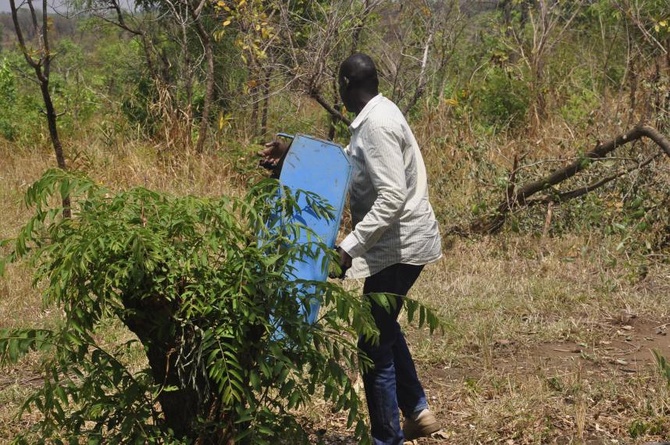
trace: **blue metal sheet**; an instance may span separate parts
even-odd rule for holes
[[[281,184],[291,189],[292,193],[298,190],[308,191],[319,195],[323,200],[334,208],[334,219],[330,220],[319,217],[309,210],[304,194],[299,197],[299,207],[304,210],[298,215],[285,215],[289,221],[299,222],[309,227],[322,242],[334,248],[347,193],[352,167],[343,149],[337,144],[304,135],[296,135],[284,160],[279,179]],[[328,274],[327,262],[322,252],[316,259],[306,258],[292,263],[293,269],[292,278],[319,281],[326,281]],[[315,299],[306,314],[309,323],[314,323],[318,315],[319,305]],[[301,233],[295,243],[308,243],[307,233]],[[308,294],[312,289],[306,289]]]

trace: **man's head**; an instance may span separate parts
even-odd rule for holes
[[[379,84],[376,67],[373,61],[368,55],[361,53],[355,53],[341,63],[338,76],[340,95],[345,106],[349,110],[358,114],[369,100],[378,94],[378,86]]]

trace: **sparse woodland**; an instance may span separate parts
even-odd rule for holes
[[[378,62],[382,93],[397,102],[415,131],[428,167],[431,200],[442,229],[445,257],[428,267],[410,297],[404,322],[433,409],[444,423],[443,432],[418,444],[639,444],[670,439],[670,305],[670,0],[406,0],[138,0],[132,5],[116,0],[71,1],[53,8],[46,2],[10,0],[12,11],[0,14],[0,272],[0,443],[350,444],[367,443],[362,393],[357,378],[356,334],[375,335],[357,299],[360,283],[331,281],[317,288],[325,306],[320,325],[307,329],[293,315],[303,292],[281,274],[289,258],[314,254],[309,249],[287,248],[280,233],[273,242],[258,242],[273,185],[258,166],[256,152],[278,132],[307,134],[346,145],[351,114],[339,103],[336,75],[339,62],[356,50],[370,54]],[[312,197],[312,208],[329,218],[328,205]],[[280,341],[273,333],[275,318],[286,320]]]

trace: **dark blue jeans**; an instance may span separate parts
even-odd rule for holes
[[[400,410],[406,416],[428,407],[423,387],[418,379],[414,363],[397,319],[403,303],[404,298],[424,267],[405,264],[395,264],[367,278],[364,284],[364,298],[368,298],[371,303],[371,311],[380,334],[379,343],[375,345],[360,337],[358,346],[372,361],[374,365],[363,373],[363,380],[369,413],[374,445],[403,445],[404,439],[399,418]],[[396,295],[394,307],[389,311],[366,296],[372,293],[387,293]]]

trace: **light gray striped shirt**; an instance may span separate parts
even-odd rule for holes
[[[427,177],[424,162],[416,140],[403,114],[393,102],[379,94],[369,101],[350,126],[351,138],[347,151],[353,166],[350,188],[350,206],[354,229],[339,245],[353,258],[353,264],[346,276],[353,278],[360,278],[372,275],[391,265],[398,263],[422,265],[435,261],[441,257],[441,240],[438,224],[428,198]]]

